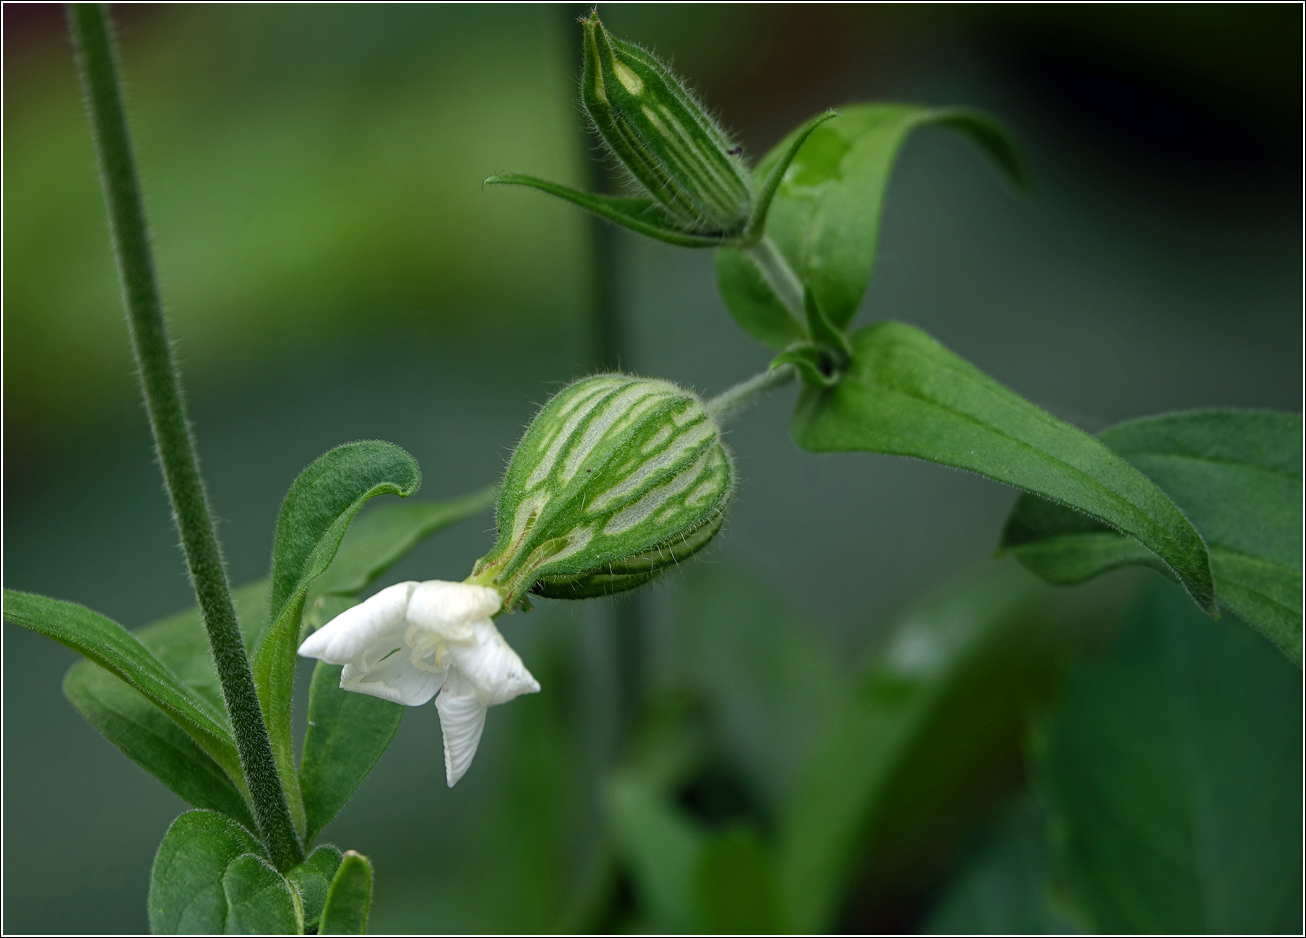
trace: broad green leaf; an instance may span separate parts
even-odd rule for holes
[[[318,923],[327,898],[332,880],[342,861],[342,852],[335,845],[326,844],[317,847],[303,864],[288,871],[286,877],[299,895],[306,928],[315,928]]]
[[[304,811],[295,768],[291,730],[291,702],[304,603],[311,582],[328,569],[353,518],[368,500],[383,493],[410,496],[420,484],[420,472],[414,459],[397,445],[376,441],[362,441],[331,449],[302,472],[292,485],[282,505],[274,541],[268,626],[252,666],[273,750],[297,829],[305,831]]]
[[[812,130],[785,172],[769,211],[764,231],[834,325],[844,329],[852,319],[871,279],[883,198],[899,150],[914,128],[931,125],[953,128],[969,137],[1017,187],[1028,187],[1028,173],[1013,141],[1000,124],[981,113],[960,109],[937,109],[908,105],[878,104],[844,106],[835,117]],[[760,341],[778,350],[803,337],[800,326],[771,287],[750,254],[735,248],[722,248],[716,253],[718,284],[726,303],[739,325]],[[753,181],[759,188],[805,126],[780,142],[756,167]]]
[[[332,880],[325,906],[321,915],[319,934],[365,934],[371,905],[373,876],[370,860],[352,850],[344,853],[342,861]]]
[[[226,772],[170,717],[143,695],[118,678],[89,661],[80,661],[70,669],[64,680],[64,693],[86,720],[132,760],[155,776],[180,797],[194,807],[216,810],[233,818],[251,830],[255,827],[244,798]]]
[[[695,880],[696,897],[701,931],[716,934],[773,934],[783,931],[770,859],[756,833],[749,828],[732,828],[715,835],[704,844],[698,861]]]
[[[1119,590],[1059,594],[1012,564],[990,565],[902,615],[877,656],[865,668],[820,741],[789,808],[780,821],[777,877],[788,927],[801,932],[830,930],[851,877],[858,873],[860,899],[869,903],[900,901],[941,874],[972,829],[1019,781],[1026,710],[1047,700],[1056,687],[1063,659],[1075,649],[1093,643],[1102,623],[1112,621]]]
[[[233,779],[242,778],[235,746],[221,713],[183,683],[131,633],[112,620],[77,604],[7,589],[4,593],[4,619],[50,637],[77,652],[125,682],[163,711],[189,734],[210,757]]]
[[[341,689],[339,685],[342,667],[319,662],[314,670],[309,699],[308,726],[299,773],[306,819],[306,843],[311,843],[342,807],[390,744],[400,724],[404,708],[397,704],[367,695]]]
[[[805,388],[795,412],[792,429],[797,444],[811,451],[868,451],[910,456],[974,472],[1079,510],[1138,540],[1166,565],[1205,611],[1215,613],[1215,597],[1210,562],[1202,537],[1174,503],[1152,481],[1096,439],[1027,402],[914,327],[884,321],[862,329],[853,336],[854,358],[838,387],[827,390]]]
[[[1302,672],[1239,623],[1204,619],[1169,583],[1153,582],[1142,614],[1109,659],[1084,662],[1071,677],[1063,705],[1035,739],[1035,775],[1053,816],[1060,879],[1096,931],[1111,933],[1302,933]]]
[[[225,929],[225,934],[304,934],[304,922],[298,895],[286,880],[261,856],[246,853],[232,860],[228,865],[222,877],[222,888],[227,907]]]
[[[1056,908],[1051,891],[1052,867],[1046,815],[1031,798],[1023,798],[990,835],[977,853],[948,886],[941,900],[928,919],[923,931],[932,934],[1075,934],[1080,932]]]
[[[152,867],[148,904],[151,931],[156,934],[223,934],[226,930],[228,905],[222,879],[229,864],[243,854],[260,854],[261,848],[249,832],[231,819],[212,811],[197,810],[182,814],[170,826],[159,848]]]
[[[618,853],[631,866],[637,898],[655,932],[694,932],[699,931],[696,904],[695,880],[705,836],[696,825],[668,802],[660,788],[644,775],[629,771],[615,775],[608,786],[606,804],[610,827]]]
[[[1208,410],[1135,420],[1104,430],[1098,438],[1163,489],[1201,533],[1209,549],[1217,601],[1267,637],[1300,666],[1302,662],[1302,415],[1265,411]],[[1152,553],[1091,518],[1027,494],[1018,500],[1004,530],[1001,544],[1038,575],[1053,583],[1075,583],[1127,564],[1145,564],[1170,574]]]

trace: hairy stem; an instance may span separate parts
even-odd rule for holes
[[[106,202],[115,257],[132,344],[154,440],[191,579],[202,614],[259,832],[275,865],[283,871],[304,859],[276,768],[249,662],[244,649],[223,561],[203,487],[157,287],[147,227],[107,13],[101,4],[70,4],[69,17]]]
[[[790,265],[769,236],[764,236],[746,250],[758,268],[763,278],[771,288],[777,297],[797,322],[805,327],[806,319],[804,307],[804,290],[803,285]]]
[[[797,368],[791,364],[783,364],[753,377],[730,388],[709,400],[703,405],[708,412],[722,427],[747,409],[765,394],[788,384],[798,376]]]

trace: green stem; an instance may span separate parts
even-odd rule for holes
[[[796,378],[799,373],[793,364],[783,364],[755,376],[728,389],[705,403],[704,407],[719,425],[725,425],[754,403],[763,395],[788,384]]]
[[[803,285],[788,262],[769,236],[764,236],[746,250],[755,263],[764,279],[784,306],[799,324],[805,328],[806,321]]]
[[[275,764],[200,474],[158,292],[144,211],[120,84],[114,46],[106,10],[101,4],[70,3],[69,18],[99,166],[130,335],[156,448],[216,667],[260,835],[278,869],[285,870],[303,860],[303,849],[296,835]]]

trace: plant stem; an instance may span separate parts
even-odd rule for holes
[[[753,377],[730,388],[706,402],[703,407],[714,417],[718,424],[723,426],[747,409],[763,395],[786,385],[795,379],[798,373],[794,365],[784,364]]]
[[[806,318],[804,307],[804,290],[803,285],[789,264],[769,236],[764,236],[757,242],[746,250],[757,266],[763,278],[772,289],[777,297],[797,322],[805,328]]]
[[[285,870],[303,860],[303,850],[296,835],[275,764],[254,681],[241,636],[222,557],[204,491],[158,292],[148,232],[107,13],[101,4],[70,3],[69,18],[99,166],[130,335],[155,444],[191,578],[199,604],[260,835],[278,869]]]

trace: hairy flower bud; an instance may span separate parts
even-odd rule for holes
[[[561,390],[539,413],[513,454],[500,493],[497,510],[498,540],[493,550],[478,563],[471,582],[494,586],[506,597],[505,608],[510,608],[528,591],[559,598],[586,598],[634,588],[703,547],[720,528],[733,484],[733,468],[718,427],[695,395],[667,381],[608,374],[582,379]]]
[[[752,205],[751,176],[735,145],[671,70],[644,49],[611,36],[593,12],[582,21],[584,29],[583,104],[598,133],[617,158],[679,228],[693,233],[726,236],[740,234],[749,222]]]

